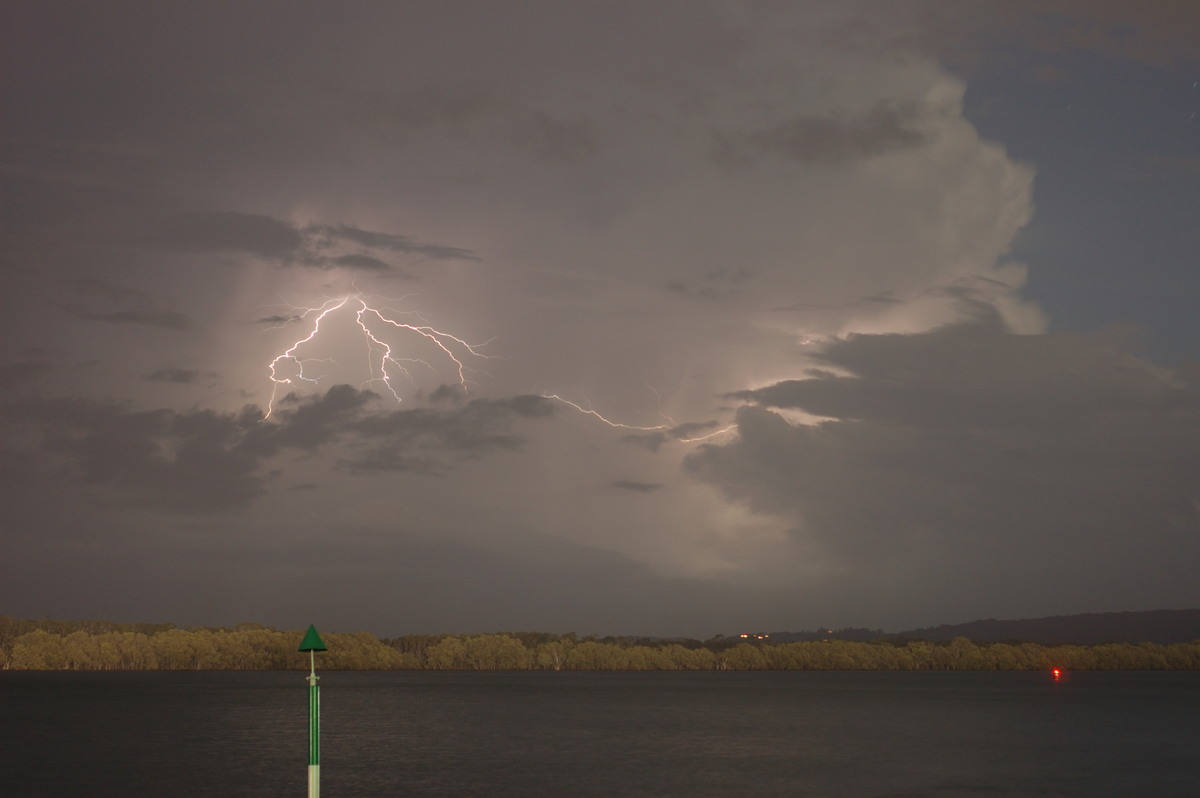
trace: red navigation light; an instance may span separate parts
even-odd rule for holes
[[[1062,673],[1059,668],[1053,668],[1051,672],[1052,676],[1055,681],[1059,681],[1061,679]]]

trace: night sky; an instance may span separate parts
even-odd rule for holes
[[[0,615],[210,625],[246,622],[387,634],[516,630],[693,636],[852,626],[893,630],[976,619],[1200,607],[1200,2],[1144,2],[561,2],[1,2],[3,211],[0,215]]]

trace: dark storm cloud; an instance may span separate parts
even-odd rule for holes
[[[356,473],[384,471],[413,471],[430,474],[443,473],[453,465],[443,458],[445,453],[475,457],[496,450],[517,450],[524,444],[524,438],[512,432],[508,426],[513,418],[537,419],[547,417],[552,411],[549,401],[534,395],[498,400],[476,399],[449,410],[442,411],[420,408],[364,417],[351,426],[353,431],[372,443],[360,454],[343,459],[342,466]]]
[[[552,410],[542,397],[515,397],[499,400],[475,400],[444,412],[421,407],[378,414],[376,394],[341,384],[318,396],[282,398],[270,420],[263,421],[259,409],[250,407],[237,414],[210,411],[138,410],[128,405],[95,400],[61,398],[15,401],[0,405],[0,421],[34,435],[36,443],[3,452],[15,462],[27,458],[28,470],[51,482],[64,479],[89,487],[100,500],[185,513],[204,513],[246,507],[266,492],[265,463],[285,450],[309,454],[336,449],[339,467],[354,474],[404,470],[435,474],[447,473],[458,459],[520,448],[524,439],[510,430],[512,420],[545,418]]]
[[[388,271],[392,269],[391,265],[384,261],[371,256],[360,254],[348,254],[331,259],[331,263],[339,267],[357,269],[368,271]]]
[[[523,418],[535,419],[546,418],[552,415],[555,411],[555,406],[553,402],[542,396],[527,394],[515,396],[502,400],[496,403],[505,410]]]
[[[479,260],[470,250],[451,246],[422,242],[408,236],[360,229],[343,224],[309,224],[300,228],[288,222],[265,215],[232,211],[209,211],[176,215],[162,221],[160,229],[145,238],[145,243],[164,248],[199,253],[238,252],[274,260],[284,265],[296,265],[323,269],[342,268],[372,272],[399,272],[391,263],[370,253],[374,251],[395,253],[419,259],[442,260]],[[348,246],[359,247],[358,251],[338,252]]]
[[[77,318],[108,323],[141,325],[179,331],[186,331],[192,329],[193,323],[186,315],[173,311],[133,310],[109,311],[98,311],[70,303],[61,306],[64,311]]]
[[[265,215],[230,211],[212,211],[184,214],[165,220],[160,230],[150,237],[150,242],[164,247],[194,252],[240,251],[268,258],[284,258],[294,253],[301,247],[302,237],[293,225]]]
[[[366,408],[377,399],[378,395],[366,390],[358,390],[348,385],[335,385],[322,395],[303,397],[291,393],[279,400],[277,411],[278,423],[268,427],[264,435],[258,437],[257,443],[264,445],[263,454],[272,454],[280,447],[289,447],[312,451],[337,439],[348,425],[360,418]]]
[[[168,410],[138,411],[120,404],[80,399],[46,399],[5,404],[0,410],[5,421],[39,431],[37,450],[24,453],[32,469],[48,482],[66,479],[95,492],[100,501],[135,506],[149,506],[185,513],[214,511],[245,505],[262,493],[261,479],[254,474],[258,461],[238,446],[249,419],[209,412],[179,413]]]
[[[1081,414],[1131,411],[1166,412],[1190,397],[1115,342],[1106,346],[1079,334],[1008,335],[997,320],[967,324],[951,325],[920,335],[855,336],[833,344],[812,359],[820,363],[851,371],[853,376],[841,377],[813,372],[810,379],[783,382],[760,390],[738,392],[732,396],[770,407],[795,408],[820,416],[929,427],[978,426],[992,428],[1042,428],[1077,422]]]
[[[248,436],[246,442],[261,456],[271,456],[284,447],[312,451],[342,441],[353,441],[353,446],[340,456],[339,465],[345,469],[360,473],[397,470],[444,471],[453,466],[445,457],[477,456],[497,450],[516,450],[524,439],[510,430],[513,419],[540,419],[553,412],[549,402],[541,397],[521,396],[504,399],[477,399],[442,410],[424,407],[381,412],[380,395],[341,384],[320,395],[301,397],[290,395],[283,398],[262,433]]]
[[[759,130],[715,134],[715,156],[719,162],[732,165],[749,161],[763,154],[771,154],[810,164],[835,164],[880,155],[896,150],[920,146],[927,138],[916,126],[918,115],[914,109],[881,106],[868,113],[856,116],[834,115],[821,117],[800,115]]]
[[[450,246],[420,242],[408,236],[360,229],[343,224],[331,225],[312,224],[304,228],[304,232],[324,237],[327,245],[334,240],[348,241],[365,247],[398,253],[416,255],[433,259],[455,259],[478,260],[477,256],[469,250]]]
[[[819,542],[838,561],[928,574],[943,568],[965,569],[998,584],[1019,580],[1037,557],[1037,571],[1056,570],[1073,588],[1123,576],[1144,583],[1164,577],[1144,569],[1163,568],[1177,576],[1180,547],[1194,553],[1200,543],[1200,462],[1193,456],[1200,444],[1200,394],[1181,386],[1170,373],[1139,360],[1122,339],[1063,334],[1015,336],[986,321],[911,335],[859,335],[831,345],[819,359],[846,377],[827,372],[738,395],[754,403],[738,411],[739,440],[725,446],[706,446],[687,459],[687,470],[757,511],[796,520],[798,536]],[[770,408],[798,410],[832,419],[815,425],[795,425]],[[1087,549],[1087,570],[1073,561]]]

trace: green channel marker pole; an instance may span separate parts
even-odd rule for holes
[[[310,673],[308,677],[309,691],[309,753],[308,776],[308,798],[319,798],[319,695],[318,678],[315,673],[315,652],[328,650],[314,626],[310,625],[298,650],[302,652],[306,651],[310,653]]]

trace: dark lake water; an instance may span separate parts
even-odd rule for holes
[[[561,673],[331,672],[322,674],[322,798],[397,796],[846,796],[850,798],[914,796],[1200,796],[1200,673],[1073,673],[1057,684],[1043,673],[933,673],[769,672]],[[307,687],[304,673],[0,673],[0,794],[9,798],[60,796],[306,796]]]

